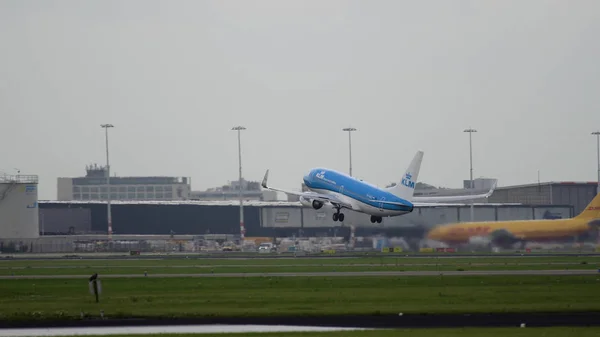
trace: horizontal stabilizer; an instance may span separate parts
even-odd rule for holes
[[[398,202],[387,201],[379,200],[373,200],[373,202],[387,204],[391,205],[404,206],[410,206],[409,204]]]

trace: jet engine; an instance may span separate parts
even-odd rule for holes
[[[313,200],[307,199],[301,196],[300,199],[300,203],[304,206],[309,206],[313,208],[318,210],[319,209],[323,206],[323,202],[317,200]]]
[[[493,245],[495,245],[504,248],[512,248],[513,244],[519,243],[524,244],[524,241],[517,238],[511,233],[504,229],[494,230],[489,236]]]

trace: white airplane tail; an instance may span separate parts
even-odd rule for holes
[[[394,186],[387,188],[389,192],[400,198],[404,199],[408,201],[412,201],[418,176],[423,158],[424,152],[419,150],[415,155],[407,170],[404,174],[400,182],[399,182]]]

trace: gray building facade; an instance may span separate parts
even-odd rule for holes
[[[107,200],[110,195],[110,200],[187,200],[191,189],[191,178],[185,177],[152,176],[148,177],[132,177],[110,176],[110,192],[106,182],[106,177],[107,171],[105,166],[91,165],[86,167],[86,176],[82,177],[70,178],[61,177],[57,178],[57,200],[65,201],[76,200]]]
[[[444,224],[470,220],[470,212],[469,205],[436,205],[416,207],[412,213],[396,217],[384,218],[381,224],[372,224],[368,215],[351,211],[345,211],[345,221],[341,223],[332,221],[333,210],[327,207],[317,210],[307,207],[303,207],[298,202],[270,202],[250,201],[244,205],[244,215],[247,232],[245,236],[285,236],[300,229],[307,233],[323,232],[338,227],[354,227],[373,232],[389,230],[408,231],[417,228],[422,231]],[[239,203],[231,201],[115,201],[112,206],[112,216],[113,234],[118,235],[167,235],[172,232],[179,235],[222,234],[239,234]],[[40,201],[40,231],[47,235],[56,235],[106,233],[107,226],[106,211],[106,203],[99,201]],[[568,218],[573,215],[572,206],[518,205],[487,204],[475,204],[474,213],[474,221]]]
[[[417,227],[428,229],[441,225],[459,222],[470,221],[470,205],[449,205],[441,206],[433,205],[431,206],[417,206],[412,213],[401,216],[384,218],[381,224],[371,223],[369,216],[361,213],[345,210],[345,217],[344,226],[350,226],[368,228],[406,228]],[[532,220],[537,219],[546,219],[569,218],[573,216],[573,207],[566,205],[508,205],[487,203],[474,205],[474,221]],[[312,208],[292,206],[280,207],[261,207],[261,227],[272,228],[299,227],[303,228],[339,226],[339,222],[333,222],[332,218],[333,210],[324,207],[318,210]]]
[[[545,183],[498,187],[488,199],[489,203],[520,203],[534,205],[569,205],[573,206],[574,215],[580,214],[596,195],[597,191],[597,182],[548,182]]]
[[[209,201],[228,200],[239,200],[239,196],[240,186],[239,181],[233,181],[228,184],[215,188],[211,188],[204,191],[191,191],[189,194],[189,200]],[[269,190],[263,190],[261,187],[260,182],[256,181],[248,181],[242,178],[242,196],[245,201],[277,201],[277,192]]]

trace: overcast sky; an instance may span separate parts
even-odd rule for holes
[[[1,0],[0,5],[0,171],[14,175],[15,170],[40,176],[40,199],[56,199],[56,177],[84,176],[87,163],[105,164],[103,122],[116,125],[110,131],[111,167],[118,176],[168,175],[192,177],[192,188],[199,191],[238,179],[237,137],[231,126],[246,125],[242,140],[244,178],[259,181],[269,167],[271,185],[299,190],[303,174],[316,165],[348,171],[348,136],[341,129],[350,125],[359,129],[353,136],[353,175],[380,185],[398,181],[418,148],[426,152],[419,180],[436,185],[462,188],[462,180],[469,178],[469,143],[465,128],[472,127],[480,131],[473,136],[474,176],[497,177],[500,185],[536,182],[538,169],[542,180],[592,181],[596,179],[596,140],[589,134],[600,127],[600,1],[594,0],[353,1],[322,0],[306,1],[188,1],[166,0],[93,1]]]

